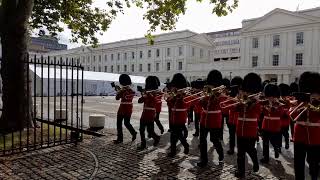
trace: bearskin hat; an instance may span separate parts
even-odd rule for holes
[[[282,83],[279,85],[279,87],[281,96],[289,96],[290,94],[290,86],[286,84]]]
[[[266,80],[262,82],[262,86],[261,87],[263,92],[265,86],[270,83],[270,80]]]
[[[222,83],[222,75],[220,71],[216,70],[211,70],[213,71],[210,71],[207,77],[207,84],[216,87],[220,86]]]
[[[222,81],[222,85],[226,86],[228,89],[230,86],[230,80],[226,78],[223,78]]]
[[[234,77],[231,81],[230,92],[230,96],[235,97],[239,92],[239,91],[241,88],[243,80],[241,77],[238,76]]]
[[[158,87],[161,86],[161,83],[158,77],[156,76],[153,77],[156,79]]]
[[[173,87],[180,89],[188,87],[187,86],[187,81],[183,74],[179,73],[175,73],[173,77],[170,84],[172,88]]]
[[[290,94],[292,95],[294,93],[299,91],[299,85],[296,83],[294,82],[290,84]]]
[[[191,87],[197,89],[203,89],[203,88],[205,84],[205,82],[203,80],[199,79],[195,80],[197,81],[192,81],[191,83]]]
[[[145,81],[145,90],[154,90],[158,88],[158,83],[156,78],[154,77],[156,76],[148,76]]]
[[[127,86],[132,84],[130,76],[126,74],[121,74],[119,77],[119,83],[123,86]]]
[[[320,81],[320,74],[315,72],[305,72],[301,74],[299,82],[299,91],[303,93],[319,93],[320,95],[320,85],[319,87]]]
[[[242,86],[242,90],[249,93],[257,93],[261,91],[261,79],[259,75],[255,73],[250,73],[248,74],[247,74],[244,78]]]
[[[264,93],[266,97],[278,97],[276,98],[280,97],[280,90],[278,86],[274,84],[268,83],[270,84],[267,84],[264,88]]]

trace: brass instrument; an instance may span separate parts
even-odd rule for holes
[[[195,93],[191,94],[188,96],[187,97],[193,96],[197,98],[195,98],[191,100],[186,102],[187,103],[189,103],[203,98],[209,96],[211,96],[217,93],[222,93],[226,90],[226,86],[222,85],[218,87],[215,87],[205,86],[203,90]],[[196,97],[197,96],[199,97]]]
[[[262,97],[262,92],[258,92],[260,93],[257,93],[246,96],[241,97],[239,96],[232,98],[231,98],[220,103],[220,107],[223,108],[228,108],[234,106],[236,106],[240,104],[246,104],[252,100],[253,99],[260,99],[258,98]],[[230,104],[226,104],[233,101],[235,103]]]

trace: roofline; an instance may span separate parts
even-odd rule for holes
[[[313,8],[307,9],[296,11],[292,11],[295,12],[301,13],[305,12],[317,10],[320,10],[320,7],[317,7]]]
[[[218,34],[226,32],[237,31],[239,31],[243,28],[233,28],[235,29],[230,29],[218,31],[211,32],[205,33],[203,34],[209,35]]]

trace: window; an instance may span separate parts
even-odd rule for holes
[[[296,65],[303,65],[303,53],[297,53],[296,56]]]
[[[120,72],[120,65],[117,65],[117,72]]]
[[[105,54],[105,62],[107,62],[107,54]]]
[[[90,56],[87,56],[87,63],[91,62],[90,61]]]
[[[157,49],[156,52],[156,57],[159,57],[160,55],[160,49]]]
[[[220,58],[214,58],[214,60],[215,62],[220,61]]]
[[[88,65],[87,70],[90,71],[90,67]]]
[[[111,67],[111,73],[113,73],[114,72],[113,65]]]
[[[203,49],[200,49],[200,58],[203,58]]]
[[[257,67],[258,63],[258,56],[253,56],[252,59],[252,67]]]
[[[279,55],[273,55],[273,59],[272,64],[274,66],[278,66],[279,64]]]
[[[95,62],[96,58],[97,57],[93,56],[93,62]]]
[[[182,70],[182,62],[179,62],[178,65],[178,70]]]
[[[99,61],[101,64],[101,55],[99,55]]]
[[[135,59],[135,53],[133,52],[131,53],[132,59]]]
[[[148,67],[148,72],[152,71],[151,70],[151,64],[149,62]]]
[[[98,72],[101,72],[101,66],[98,66]]]
[[[170,71],[170,62],[168,62],[167,65],[167,71]]]
[[[195,56],[195,49],[196,48],[192,47],[192,57]]]
[[[170,57],[171,53],[170,51],[172,50],[169,48],[167,48],[167,56]]]
[[[156,70],[158,73],[159,69],[159,63],[156,63]]]
[[[296,45],[303,45],[304,43],[304,33],[302,32],[300,32],[296,34]]]
[[[259,39],[257,38],[253,38],[252,41],[252,48],[258,48],[259,46]]]
[[[117,56],[117,60],[120,60],[120,53],[118,53]]]
[[[127,53],[124,53],[124,59],[127,60]]]
[[[111,60],[114,60],[114,54],[111,54]]]
[[[279,47],[280,45],[280,35],[274,35],[273,38],[273,47]]]
[[[141,50],[139,54],[140,59],[144,58],[143,57],[143,52]]]
[[[127,65],[124,65],[124,72],[127,72]]]
[[[142,72],[142,64],[139,64],[139,72]]]
[[[151,50],[148,50],[148,58],[152,57],[151,56]]]
[[[134,72],[134,64],[132,64],[131,67],[131,71]]]
[[[182,47],[179,47],[178,49],[179,53],[179,56],[182,56],[183,55],[183,51]]]
[[[95,65],[93,68],[93,71],[95,71]]]
[[[104,67],[105,70],[103,71],[107,72],[107,66]]]

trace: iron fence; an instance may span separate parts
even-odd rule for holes
[[[31,108],[32,120],[27,122],[25,128],[19,131],[6,134],[0,134],[0,156],[4,156],[27,151],[31,151],[43,148],[51,147],[64,144],[76,143],[82,140],[83,136],[83,70],[84,70],[80,63],[79,59],[58,58],[32,56],[34,57],[27,58],[23,63],[28,67],[27,76],[27,92]]]

